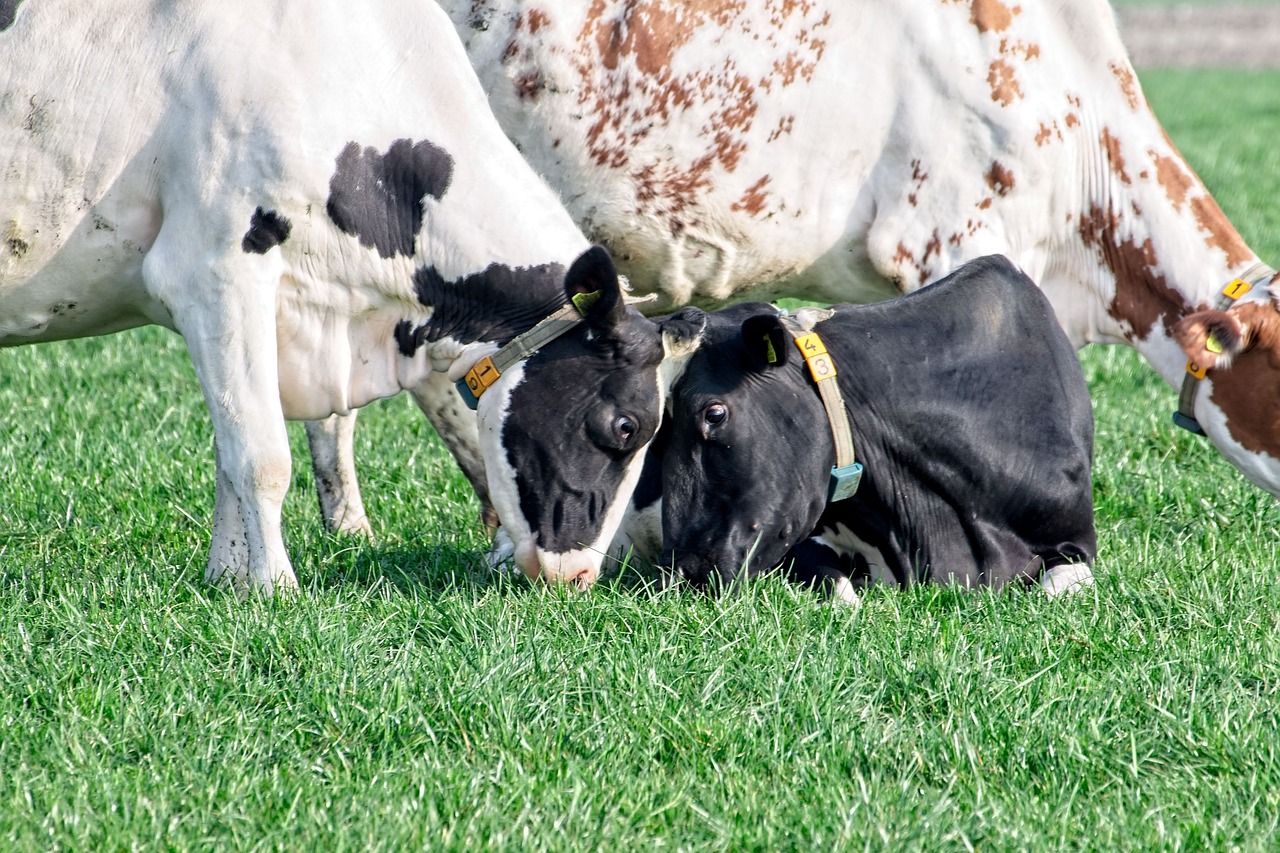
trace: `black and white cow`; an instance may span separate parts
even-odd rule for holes
[[[698,345],[672,390],[663,460],[663,523],[665,562],[674,576],[713,589],[782,564],[796,577],[827,584],[851,598],[850,578],[905,585],[926,580],[973,586],[1040,581],[1051,591],[1088,581],[1096,549],[1091,490],[1093,423],[1089,395],[1078,361],[1042,291],[1005,258],[992,255],[969,262],[941,281],[903,297],[869,306],[840,306],[801,326],[765,305],[746,319],[710,314]],[[852,496],[830,502],[827,491],[837,459],[831,417],[818,389],[817,377],[838,384],[862,477]]]
[[[281,505],[292,469],[284,418],[324,419],[409,388],[470,467],[473,480],[482,489],[474,416],[464,410],[452,383],[478,359],[562,306],[564,270],[588,245],[551,190],[534,174],[499,128],[451,23],[433,0],[249,2],[31,0],[0,3],[0,347],[94,335],[152,323],[176,330],[187,344],[213,420],[218,476],[208,576],[267,591],[297,584],[281,533]]]

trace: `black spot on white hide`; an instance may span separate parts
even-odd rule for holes
[[[274,247],[283,244],[290,234],[291,224],[289,220],[273,211],[266,211],[258,206],[251,218],[249,227],[242,240],[242,250],[247,253],[264,254]]]
[[[407,139],[393,141],[384,155],[372,147],[361,148],[356,142],[349,143],[337,158],[326,209],[332,221],[344,233],[357,237],[362,245],[376,248],[381,257],[412,256],[416,251],[416,238],[422,224],[423,212],[422,203],[426,197],[442,198],[451,183],[454,159],[443,149],[427,141],[413,142]]]

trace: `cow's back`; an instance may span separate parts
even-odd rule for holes
[[[941,282],[886,305],[846,307],[817,328],[836,358],[857,441],[857,454],[867,472],[855,498],[830,506],[822,523],[841,524],[864,541],[881,542],[900,582],[919,578],[913,571],[928,569],[929,577],[972,585],[1004,583],[1016,577],[1033,578],[1042,565],[1091,560],[1096,550],[1092,513],[1091,478],[1093,423],[1088,391],[1078,362],[1041,290],[1001,257],[973,261]]]
[[[886,3],[715,2],[677,13],[661,1],[538,10],[522,0],[445,0],[500,120],[538,170],[555,182],[574,216],[595,239],[608,245],[638,289],[664,292],[672,304],[783,296],[861,302],[915,288],[971,258],[999,250],[1029,267],[1043,263],[1045,243],[1067,240],[1084,191],[1082,152],[1097,148],[1097,130],[1089,114],[1117,114],[1159,142],[1158,124],[1138,121],[1126,99],[1138,97],[1109,5],[1099,0],[1016,5],[903,0]]]

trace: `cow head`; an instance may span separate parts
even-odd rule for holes
[[[696,343],[706,318],[703,312],[689,308],[665,320],[652,321],[627,305],[614,266],[605,250],[593,247],[573,264],[565,277],[565,295],[579,307],[585,322],[506,372],[482,395],[478,415],[491,497],[500,520],[515,545],[515,562],[528,577],[573,584],[584,590],[598,578],[605,555],[620,524],[644,464],[644,451],[660,424],[669,371]]]
[[[713,315],[702,345],[688,360],[668,405],[669,433],[663,468],[663,510],[664,552],[671,573],[666,580],[685,578],[698,586],[724,587],[744,574],[755,574],[776,567],[792,547],[811,534],[825,506],[834,449],[823,404],[803,375],[799,359],[787,358],[793,346],[776,313],[766,313],[729,323],[723,315]]]
[[[1208,371],[1198,396],[1197,413],[1201,426],[1228,458],[1253,482],[1274,494],[1280,494],[1280,376],[1280,300],[1273,296],[1262,301],[1244,299],[1226,310],[1199,311],[1186,316],[1173,327],[1173,336],[1192,361]]]

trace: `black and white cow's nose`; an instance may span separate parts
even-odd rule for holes
[[[545,552],[530,541],[524,541],[516,548],[513,558],[518,568],[531,580],[542,580],[550,584],[564,584],[582,591],[589,589],[598,579],[600,571],[599,561],[592,558],[592,552],[585,549],[563,553]]]
[[[704,591],[708,588],[708,580],[717,574],[714,563],[710,558],[704,555],[682,554],[677,558],[674,554],[670,554],[663,572],[664,586],[682,582],[688,583],[695,588]]]

